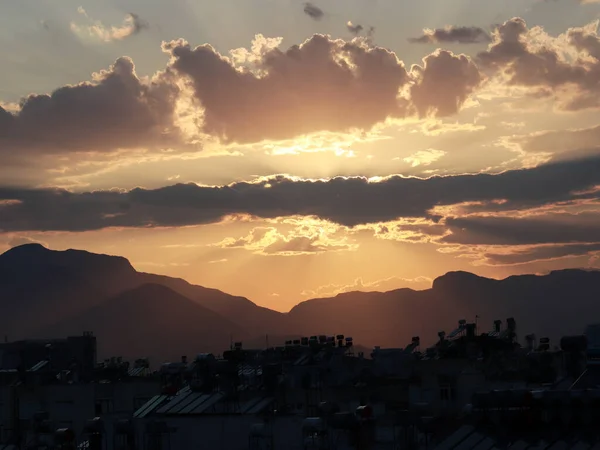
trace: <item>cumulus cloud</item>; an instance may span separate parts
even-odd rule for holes
[[[423,29],[423,35],[416,38],[409,38],[409,42],[416,43],[439,44],[450,43],[471,44],[491,42],[491,37],[483,28],[472,26],[446,26],[448,27],[435,29]]]
[[[137,34],[144,29],[149,27],[148,23],[143,20],[135,13],[130,13],[126,16],[122,25],[118,27],[113,26],[109,27],[98,21],[91,18],[83,7],[79,7],[78,11],[89,23],[85,25],[81,25],[71,21],[71,30],[75,33],[81,36],[88,36],[106,42],[110,42],[127,38]]]
[[[281,49],[282,39],[257,36],[250,49],[237,49],[224,56],[209,45],[194,47],[182,40],[165,43],[163,50],[172,56],[166,69],[150,79],[137,77],[131,58],[121,57],[108,69],[95,74],[90,82],[60,88],[48,95],[29,95],[16,107],[0,107],[0,149],[13,160],[29,153],[106,152],[131,149],[178,149],[190,143],[198,146],[204,137],[242,143],[291,139],[311,133],[361,131],[367,130],[390,119],[400,119],[412,116],[440,118],[455,115],[487,79],[498,79],[510,86],[524,86],[532,96],[558,96],[564,109],[581,109],[600,105],[600,39],[597,33],[598,22],[579,28],[572,28],[559,37],[551,37],[539,27],[529,28],[521,18],[514,18],[495,28],[488,50],[478,53],[476,60],[439,49],[408,70],[396,54],[361,37],[346,41],[316,34],[301,44]],[[134,34],[144,26],[132,15],[130,28]]]
[[[424,58],[422,66],[414,65],[411,69],[411,74],[416,81],[410,88],[412,102],[420,117],[431,116],[447,116],[457,113],[469,96],[480,84],[482,80],[479,70],[470,58],[465,55],[456,55],[448,51],[439,49]]]
[[[529,95],[540,98],[555,97],[559,102],[559,107],[566,110],[577,110],[600,107],[600,85],[598,81],[600,74],[600,37],[598,33],[598,20],[582,28],[571,28],[565,33],[557,37],[550,36],[540,27],[529,28],[523,18],[514,18],[497,27],[493,34],[493,40],[488,49],[477,54],[477,60],[483,68],[491,71],[504,83],[510,86],[521,86],[529,89]]]
[[[187,42],[180,40],[165,44],[164,49],[172,55],[171,69],[191,80],[197,100],[204,107],[204,128],[207,133],[217,135],[226,140],[246,143],[270,139],[277,140],[317,131],[346,131],[353,128],[368,129],[389,117],[404,117],[407,113],[407,104],[398,100],[399,90],[409,82],[409,77],[403,64],[393,52],[358,41],[332,40],[326,36],[315,35],[302,44],[282,51],[277,48],[271,49],[252,62],[252,67],[244,70],[234,65],[231,60],[218,53],[208,44],[193,48]]]
[[[320,20],[324,15],[324,14],[323,10],[310,2],[306,2],[305,4],[304,2],[304,8],[303,10],[306,15],[315,20]]]
[[[18,111],[12,112],[0,107],[0,149],[15,155],[33,152],[55,153],[76,152],[103,152],[129,148],[166,146],[178,140],[178,131],[173,125],[173,109],[177,90],[175,86],[160,79],[142,80],[136,75],[134,64],[130,58],[121,57],[107,70],[94,74],[92,81],[60,88],[48,95],[32,94],[21,101]]]
[[[120,150],[180,150],[200,146],[209,139],[243,143],[292,139],[312,133],[366,131],[390,119],[400,119],[413,115],[442,117],[456,113],[479,83],[477,68],[467,56],[438,51],[424,58],[422,65],[414,65],[409,73],[396,54],[384,48],[372,45],[367,38],[361,37],[347,41],[317,34],[301,44],[280,50],[282,38],[267,38],[258,34],[250,49],[236,49],[223,56],[208,44],[193,48],[183,40],[164,43],[163,50],[172,56],[167,68],[150,78],[138,78],[132,59],[121,57],[109,68],[93,75],[92,81],[62,87],[49,94],[33,94],[25,98],[15,107],[0,107],[0,150],[16,160],[29,153],[60,154],[76,152],[114,152]]]
[[[508,171],[497,175],[487,174],[445,176],[425,179],[394,176],[375,181],[360,177],[323,180],[299,180],[282,176],[265,178],[252,182],[240,182],[218,187],[199,186],[194,184],[180,184],[153,190],[139,188],[129,191],[97,191],[86,193],[76,193],[55,189],[0,189],[0,200],[12,200],[3,207],[0,216],[0,231],[49,230],[83,231],[112,227],[143,227],[178,226],[216,222],[229,215],[238,213],[267,218],[290,216],[314,216],[347,226],[388,221],[403,217],[435,219],[441,217],[437,211],[445,206],[469,202],[477,204],[480,211],[512,211],[568,201],[598,198],[599,191],[593,189],[600,184],[600,157],[545,165],[530,169]]]

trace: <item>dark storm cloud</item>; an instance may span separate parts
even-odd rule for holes
[[[121,57],[108,70],[97,73],[94,82],[62,87],[47,95],[32,94],[22,100],[18,112],[12,113],[0,107],[0,152],[43,152],[48,154],[69,152],[112,151],[121,148],[152,147],[176,142],[177,133],[173,129],[173,102],[177,91],[174,85],[162,81],[142,83],[135,73],[133,62],[129,58]]]
[[[407,178],[396,176],[381,182],[370,182],[363,178],[336,178],[326,181],[295,181],[281,176],[255,183],[238,183],[221,187],[205,187],[181,184],[154,190],[137,189],[127,192],[101,191],[86,193],[72,193],[62,190],[27,190],[6,188],[0,190],[0,231],[49,230],[83,231],[112,227],[145,227],[190,225],[216,222],[226,215],[244,213],[266,218],[294,215],[313,215],[348,226],[392,220],[401,217],[429,217],[431,208],[465,202],[488,202],[487,209],[493,212],[498,206],[494,200],[503,199],[502,208],[524,209],[572,199],[575,191],[582,191],[600,184],[600,158],[541,166],[533,169],[510,171],[495,175],[485,174],[438,177],[427,179]]]
[[[471,44],[491,42],[491,38],[486,31],[479,27],[469,26],[447,26],[449,27],[434,29],[427,29],[423,30],[423,35],[416,38],[408,38],[409,42],[414,43],[430,44],[449,43]]]
[[[324,15],[324,14],[323,10],[318,7],[310,2],[306,2],[305,4],[304,2],[304,10],[303,8],[304,13],[310,17],[315,20],[320,20]]]

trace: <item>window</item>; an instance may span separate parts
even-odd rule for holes
[[[440,375],[438,378],[438,382],[440,395],[440,399],[445,402],[451,402],[455,401],[456,397],[456,378],[451,376],[445,375]]]
[[[95,414],[96,416],[100,416],[104,414],[112,413],[114,410],[113,400],[111,399],[98,399],[97,401],[96,399],[95,410]]]
[[[440,388],[440,399],[444,401],[454,401],[455,399],[455,389],[453,386],[449,385],[441,385]]]

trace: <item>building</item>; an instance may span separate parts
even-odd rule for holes
[[[57,429],[72,430],[73,438],[85,448],[109,450],[214,449],[241,450],[284,449],[320,450],[426,448],[475,444],[472,448],[509,448],[506,439],[490,428],[490,421],[507,427],[497,412],[525,410],[544,418],[547,399],[600,386],[600,369],[591,362],[586,336],[564,337],[559,350],[551,350],[549,340],[527,334],[524,347],[518,343],[516,320],[494,321],[491,331],[478,332],[477,326],[462,319],[451,333],[440,332],[433,346],[421,349],[421,339],[415,336],[408,345],[393,349],[374,348],[369,358],[354,349],[353,338],[340,335],[307,337],[266,349],[245,349],[240,341],[219,358],[207,353],[165,364],[153,373],[147,361],[139,360],[131,367],[117,357],[100,363],[95,361],[95,346],[81,343],[95,341],[90,333],[82,338],[51,341],[53,352],[42,353],[48,343],[25,341],[5,346],[6,368],[0,375],[0,422],[3,428],[2,443],[49,440],[51,448],[60,448],[53,434]]]

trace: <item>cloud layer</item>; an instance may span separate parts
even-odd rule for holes
[[[182,39],[162,44],[171,59],[166,68],[151,78],[137,77],[132,59],[121,57],[109,68],[94,75],[90,82],[60,88],[50,94],[29,95],[13,110],[0,106],[0,152],[48,152],[52,154],[74,152],[102,152],[129,149],[179,149],[191,144],[199,148],[202,136],[243,144],[271,140],[282,140],[322,131],[339,132],[371,129],[387,120],[411,117],[446,117],[458,113],[468,100],[482,88],[489,88],[492,82],[525,89],[532,98],[557,98],[559,107],[570,111],[600,106],[600,38],[597,33],[598,21],[553,38],[538,27],[529,28],[522,18],[514,18],[497,27],[490,37],[478,27],[450,27],[440,30],[430,30],[416,41],[454,42],[491,41],[487,49],[478,53],[476,59],[439,49],[423,58],[421,64],[407,68],[395,53],[371,43],[368,37],[357,37],[348,41],[317,34],[300,44],[281,49],[281,39],[257,35],[250,49],[237,49],[223,55],[207,44],[194,47]],[[136,33],[145,26],[135,15],[130,15],[127,33]],[[314,5],[305,4],[310,17],[321,17]],[[181,118],[188,119],[184,128]]]
[[[383,222],[403,217],[438,219],[455,214],[452,205],[466,204],[462,214],[523,210],[557,203],[597,199],[600,191],[594,189],[600,182],[600,158],[594,158],[546,165],[532,169],[509,171],[495,175],[482,174],[435,177],[425,179],[394,176],[376,182],[361,178],[336,178],[320,181],[297,180],[284,177],[276,177],[218,187],[205,187],[192,184],[181,184],[154,190],[136,189],[127,192],[105,191],[74,193],[62,190],[49,190],[0,189],[0,230],[7,232],[34,230],[82,231],[113,227],[141,227],[180,226],[216,222],[229,215],[244,214],[266,218],[286,216],[315,216],[345,226]]]

